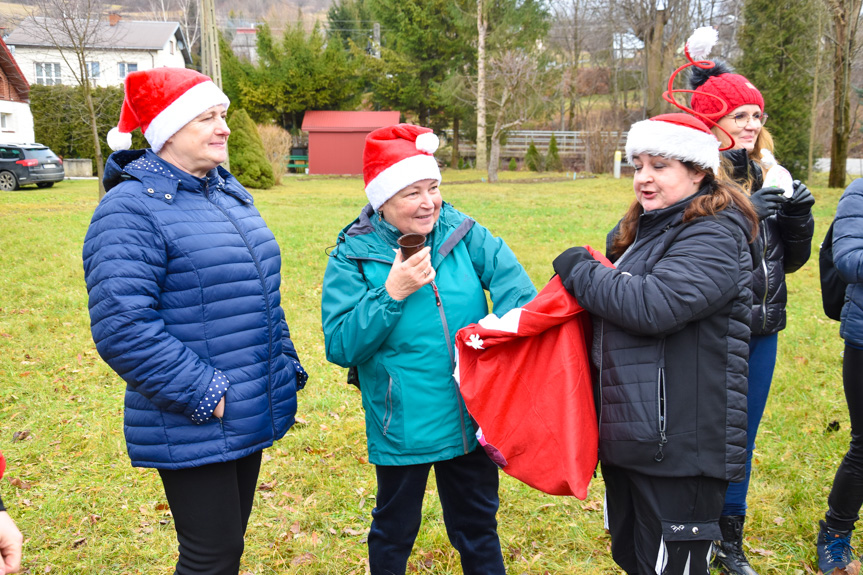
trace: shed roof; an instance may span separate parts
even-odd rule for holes
[[[0,37],[0,67],[11,85],[17,92],[21,100],[28,102],[30,89],[29,84],[25,78],[16,61],[4,41]]]
[[[178,22],[121,20],[113,26],[106,20],[99,21],[94,28],[86,24],[76,27],[80,30],[92,31],[87,47],[96,49],[161,50],[171,37],[175,36],[182,43],[180,47],[187,61],[191,60],[183,33]],[[6,39],[7,45],[37,47],[54,47],[58,42],[65,47],[71,47],[71,42],[64,42],[63,38],[68,36],[61,20],[42,17],[27,17],[19,25]],[[47,39],[50,30],[51,41]]]
[[[342,132],[371,131],[381,127],[398,124],[401,112],[395,111],[307,111],[304,115],[302,130],[312,132]]]

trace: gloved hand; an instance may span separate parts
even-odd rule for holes
[[[555,258],[553,265],[554,271],[563,279],[568,277],[572,272],[575,266],[580,263],[586,261],[596,261],[587,249],[581,246],[576,246],[568,249]]]
[[[805,184],[798,180],[793,181],[793,194],[790,199],[782,205],[781,210],[783,215],[791,217],[800,217],[808,215],[811,211],[811,209],[815,202],[814,197]]]
[[[750,199],[760,221],[772,215],[776,214],[780,207],[787,199],[783,196],[784,190],[778,187],[766,187],[752,193]]]

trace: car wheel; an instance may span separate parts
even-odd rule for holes
[[[38,188],[49,188],[53,186],[55,182],[40,182],[36,184]]]
[[[0,190],[7,191],[13,191],[19,188],[18,181],[14,174],[8,171],[2,171],[0,174]]]

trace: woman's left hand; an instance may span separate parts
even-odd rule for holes
[[[213,413],[213,416],[220,419],[224,416],[225,406],[226,401],[224,395],[220,401],[217,405]]]
[[[585,247],[577,246],[568,249],[559,255],[553,262],[554,271],[560,276],[562,280],[569,276],[576,265],[584,261],[594,261],[595,259]]]

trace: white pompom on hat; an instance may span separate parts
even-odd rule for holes
[[[129,73],[125,79],[125,96],[118,125],[108,133],[107,142],[114,151],[131,148],[131,134],[136,128],[140,128],[154,152],[159,152],[167,140],[200,114],[217,105],[229,106],[229,99],[207,76],[190,69],[165,67]]]
[[[441,182],[441,174],[436,160],[433,154],[439,146],[439,139],[429,128],[408,124],[398,124],[373,130],[366,138],[363,154],[363,171],[366,193],[372,208],[376,211],[389,199],[406,187],[420,180],[431,179]]]
[[[628,163],[632,163],[633,158],[643,153],[653,156],[659,156],[693,163],[716,174],[720,164],[720,143],[703,121],[691,115],[679,113],[659,115],[633,124],[629,130],[625,149]]]

